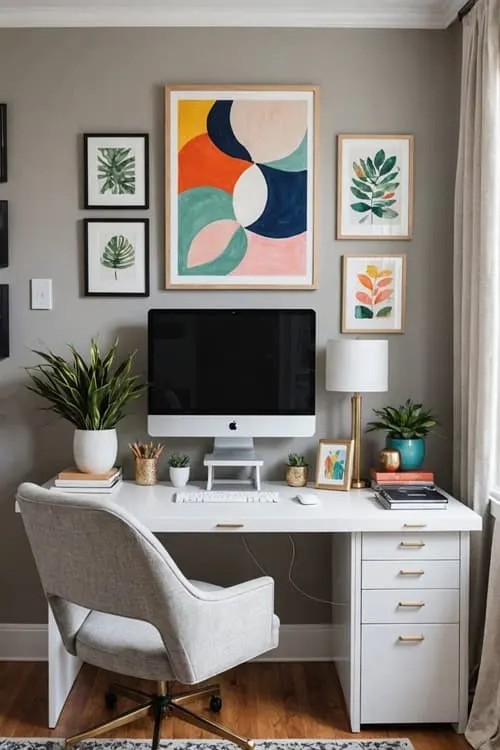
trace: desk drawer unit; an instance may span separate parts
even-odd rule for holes
[[[460,535],[456,532],[428,532],[417,528],[414,532],[362,534],[361,544],[361,723],[458,722],[460,708]]]

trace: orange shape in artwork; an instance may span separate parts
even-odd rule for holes
[[[194,138],[181,149],[178,159],[178,193],[199,187],[214,187],[232,194],[234,186],[241,175],[245,170],[252,166],[251,162],[231,157],[219,150],[205,133]]]

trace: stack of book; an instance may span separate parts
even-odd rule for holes
[[[439,490],[432,486],[415,485],[407,484],[409,485],[378,486],[375,491],[378,502],[383,508],[391,510],[417,510],[446,509],[448,501],[446,495]]]
[[[76,467],[69,467],[56,475],[51,489],[64,491],[70,493],[81,493],[108,494],[112,493],[122,480],[122,475],[121,468],[114,467],[110,471],[100,474],[86,473],[80,472]]]
[[[415,485],[430,486],[434,486],[434,473],[427,471],[409,471],[393,472],[381,471],[371,468],[370,475],[372,487],[384,486]]]

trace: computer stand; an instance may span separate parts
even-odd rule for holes
[[[254,453],[253,438],[215,438],[214,443],[214,449],[212,453],[205,454],[203,463],[208,469],[206,490],[211,490],[214,484],[252,484],[256,490],[260,491],[261,485],[260,469],[263,465],[264,461]],[[215,468],[238,468],[247,467],[253,469],[252,476],[247,479],[221,479],[215,480]]]

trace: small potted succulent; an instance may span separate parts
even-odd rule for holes
[[[288,456],[288,460],[286,474],[286,480],[289,486],[298,487],[306,486],[308,479],[308,466],[304,456],[300,454],[291,452]]]
[[[184,487],[187,483],[189,479],[190,469],[190,460],[188,455],[174,453],[170,455],[168,460],[170,481],[174,487]]]
[[[390,406],[373,410],[378,419],[367,424],[367,431],[381,430],[386,432],[386,448],[395,449],[400,453],[400,470],[409,471],[420,469],[425,456],[425,439],[429,433],[438,423],[431,410],[423,408],[422,403],[415,403],[410,397],[405,403],[395,407]]]

